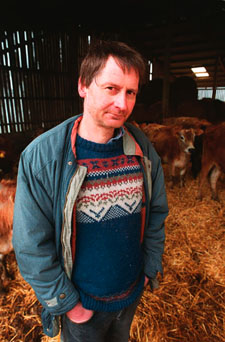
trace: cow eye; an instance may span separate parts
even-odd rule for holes
[[[185,139],[183,135],[180,135],[180,138],[183,142]]]

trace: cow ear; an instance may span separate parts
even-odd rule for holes
[[[194,129],[195,136],[196,134],[198,136],[203,134],[204,132],[202,129],[198,128],[199,129]]]

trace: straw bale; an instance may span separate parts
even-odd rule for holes
[[[225,189],[223,177],[218,183],[219,189],[220,203],[211,200],[211,194],[208,184],[205,184],[204,197],[201,202],[197,200],[198,186],[198,180],[193,180],[189,174],[184,188],[175,187],[171,190],[168,186],[167,191],[170,212],[166,222],[166,238],[165,251],[163,259],[164,271],[163,277],[159,276],[160,287],[152,293],[148,287],[145,290],[132,324],[130,342],[225,342],[225,215]],[[18,271],[13,251],[9,256],[8,267],[14,269],[15,279],[10,281],[5,294],[0,294],[0,323],[1,327],[0,338],[1,342],[59,342],[59,336],[53,339],[43,336],[40,317],[41,307],[37,300],[33,291],[27,283],[23,280]],[[167,183],[167,168],[165,167],[166,185]]]

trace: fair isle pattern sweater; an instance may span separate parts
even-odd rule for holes
[[[75,252],[75,258],[72,279],[80,295],[81,302],[85,308],[97,311],[115,311],[120,310],[134,302],[143,289],[144,280],[141,241],[141,211],[143,204],[143,177],[140,165],[136,156],[126,156],[123,152],[122,138],[113,140],[106,144],[99,144],[88,141],[77,136],[76,141],[76,150],[78,163],[87,167],[87,174],[78,196],[74,210],[74,218],[76,222],[76,239],[72,248]]]

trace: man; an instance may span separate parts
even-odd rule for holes
[[[143,290],[149,281],[153,286],[158,272],[162,272],[161,260],[164,246],[164,221],[168,212],[163,173],[159,158],[149,141],[142,132],[130,124],[125,123],[133,109],[139,87],[144,78],[145,65],[139,53],[123,43],[115,42],[101,42],[91,47],[81,66],[78,87],[79,94],[83,99],[83,114],[69,119],[36,139],[22,153],[19,166],[14,215],[13,243],[19,267],[24,279],[30,283],[43,307],[42,320],[45,334],[53,337],[58,333],[59,317],[62,317],[62,342],[128,342],[130,326]]]

